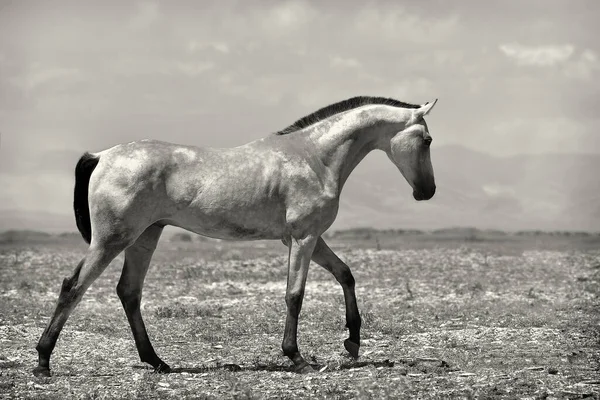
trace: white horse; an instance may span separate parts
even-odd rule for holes
[[[239,147],[224,149],[201,148],[147,140],[118,145],[95,154],[84,153],[75,168],[74,208],[78,229],[90,247],[71,277],[64,279],[54,314],[38,342],[39,365],[33,370],[35,375],[50,376],[50,357],[62,328],[87,289],[119,253],[125,251],[125,262],[117,290],[130,324],[141,361],[149,363],[159,372],[170,372],[170,367],[157,356],[148,337],[140,310],[143,283],[152,256],[164,226],[171,225],[214,238],[239,240],[280,239],[289,249],[288,275],[286,295],[287,315],[282,346],[284,354],[292,360],[298,373],[313,370],[300,354],[297,344],[297,329],[310,259],[330,271],[341,285],[344,293],[349,337],[343,344],[352,357],[358,358],[361,323],[354,290],[355,282],[349,267],[334,254],[321,237],[334,221],[338,210],[340,193],[350,173],[371,150],[378,149],[385,152],[411,186],[415,200],[429,200],[435,193],[434,175],[430,158],[431,138],[424,117],[436,103],[414,105],[379,97],[355,97],[326,107],[299,120],[282,131]]]

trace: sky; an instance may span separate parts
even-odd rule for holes
[[[596,1],[461,1],[423,0],[416,2],[380,1],[173,1],[165,2],[103,1],[0,1],[0,209],[18,212],[44,211],[71,215],[74,164],[83,151],[98,151],[122,142],[150,138],[200,146],[230,147],[260,138],[325,105],[357,95],[388,96],[411,104],[440,99],[427,121],[436,146],[458,145],[497,157],[521,154],[600,153],[600,41],[600,4]]]

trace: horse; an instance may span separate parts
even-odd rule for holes
[[[159,373],[171,373],[171,367],[157,355],[148,336],[140,309],[143,284],[154,252],[164,227],[168,225],[179,227],[197,234],[225,240],[281,240],[288,248],[288,271],[285,298],[287,311],[282,346],[283,353],[292,361],[295,372],[306,373],[315,369],[302,357],[297,344],[297,330],[310,260],[331,272],[343,290],[349,336],[344,342],[345,349],[355,360],[359,355],[361,322],[355,292],[355,280],[350,269],[328,246],[321,236],[335,220],[344,183],[358,163],[372,150],[383,150],[412,188],[414,200],[427,200],[433,197],[436,189],[430,154],[431,136],[424,118],[438,101],[417,105],[382,97],[358,96],[332,104],[298,120],[287,128],[241,146],[230,148],[206,148],[149,140],[120,144],[96,153],[84,153],[75,167],[74,210],[77,227],[89,247],[71,276],[64,279],[54,312],[37,345],[38,364],[32,372],[37,376],[50,376],[50,357],[63,326],[86,291],[117,255],[124,251],[124,265],[116,290],[126,314],[141,361],[149,364]]]

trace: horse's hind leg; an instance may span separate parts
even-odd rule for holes
[[[152,256],[162,232],[163,228],[156,225],[152,225],[140,236],[134,244],[125,250],[125,261],[121,277],[117,287],[117,293],[122,303],[130,325],[141,361],[148,363],[154,367],[157,372],[170,372],[170,367],[157,356],[148,336],[141,313],[140,308],[141,299],[144,280],[149,267]]]
[[[96,244],[92,244],[83,260],[79,263],[71,277],[64,279],[54,314],[42,335],[36,347],[39,357],[38,365],[33,371],[36,376],[50,376],[50,368],[49,370],[50,357],[60,333],[69,316],[91,284],[97,279],[109,264],[127,245],[123,245],[101,246]]]
[[[312,260],[333,274],[336,279],[340,284],[343,290],[346,308],[346,325],[349,329],[349,338],[344,341],[344,346],[354,359],[358,357],[360,342],[360,335],[361,319],[359,314],[355,292],[355,281],[350,269],[327,245],[323,239],[319,237],[312,256]]]

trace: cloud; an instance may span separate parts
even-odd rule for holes
[[[271,76],[252,76],[246,71],[238,73],[225,73],[220,75],[217,79],[218,86],[217,90],[222,93],[244,99],[256,105],[266,106],[270,107],[278,105],[290,90],[287,82],[291,79],[285,74],[274,74]]]
[[[293,30],[298,28],[311,22],[311,21],[317,14],[310,4],[300,1],[288,1],[286,2],[276,3],[276,6],[270,9],[266,17],[270,20],[269,22],[279,28]]]
[[[333,103],[335,101],[332,97],[331,91],[324,87],[320,87],[318,88],[314,88],[309,91],[299,91],[296,95],[297,101],[306,109],[305,112],[308,113],[312,111],[311,109],[315,109],[325,106],[329,103]],[[338,101],[343,99],[339,98]]]
[[[220,53],[227,54],[231,51],[230,47],[227,43],[223,42],[201,42],[193,40],[188,43],[188,53],[195,53],[207,49],[211,49]]]
[[[361,66],[361,64],[357,59],[353,58],[346,58],[339,56],[331,56],[330,59],[330,63],[331,67],[348,68],[357,68]]]
[[[576,79],[587,80],[591,79],[594,73],[600,70],[600,61],[598,55],[590,49],[585,49],[580,55],[578,59],[574,60],[567,65],[565,69],[565,73],[567,77]]]
[[[408,11],[404,8],[391,3],[381,7],[374,7],[370,5],[364,7],[355,15],[355,26],[358,31],[369,36],[377,36],[395,41],[401,40],[406,42],[417,43],[437,43],[446,41],[452,34],[456,33],[459,23],[459,16],[453,12],[438,18],[430,16],[426,18],[416,13]]]
[[[38,65],[33,65],[30,70],[10,79],[13,83],[27,91],[31,91],[39,87],[52,82],[69,83],[73,83],[84,79],[84,75],[82,71],[76,68],[62,67],[42,67]]]
[[[129,23],[129,27],[133,29],[141,29],[145,28],[149,26],[157,20],[159,16],[158,4],[150,2],[139,2],[137,6],[136,14],[130,19]]]
[[[574,52],[574,46],[569,44],[563,45],[529,46],[517,44],[503,44],[498,47],[503,54],[517,62],[517,64],[527,66],[534,66],[547,67],[566,62],[571,57]]]
[[[199,61],[197,62],[178,62],[175,66],[178,71],[190,77],[195,77],[204,73],[214,68],[215,67],[214,63],[205,61]]]
[[[496,183],[490,183],[482,186],[483,191],[488,195],[493,197],[498,196],[515,196],[516,193],[513,187]]]
[[[431,101],[434,97],[438,96],[437,89],[431,80],[424,78],[417,78],[415,79],[405,79],[396,83],[391,86],[391,94],[397,98],[404,99],[409,102],[419,102],[423,103],[426,101]]]

